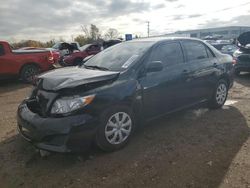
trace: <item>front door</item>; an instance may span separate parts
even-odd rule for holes
[[[179,42],[166,42],[160,44],[152,49],[150,56],[145,64],[155,61],[161,61],[164,67],[162,71],[158,72],[154,72],[148,73],[140,79],[140,83],[143,89],[143,93],[144,113],[147,118],[155,117],[166,113],[172,111],[185,105],[183,102],[183,96],[187,95],[186,83],[183,76],[183,72],[186,68],[186,64],[184,63],[184,59],[181,47]]]
[[[0,77],[3,78],[8,78],[10,76],[17,74],[19,69],[18,65],[16,61],[17,60],[12,60],[16,58],[13,58],[13,56],[10,56],[10,53],[6,54],[5,52],[2,44],[0,44]]]
[[[10,68],[7,61],[5,57],[5,54],[4,49],[2,44],[0,44],[0,77],[2,78],[6,77],[6,74],[7,76],[9,72],[9,68]]]

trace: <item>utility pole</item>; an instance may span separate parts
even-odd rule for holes
[[[150,27],[150,23],[151,22],[147,21],[147,32],[149,38]]]

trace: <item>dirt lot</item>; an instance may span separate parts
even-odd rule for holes
[[[53,154],[45,158],[41,158],[36,150],[22,139],[17,133],[15,115],[17,106],[23,98],[27,96],[31,87],[14,81],[0,84],[0,156],[0,187],[123,187],[250,187],[250,73],[237,78],[226,105],[223,109],[212,111],[205,109],[190,110],[165,117],[150,123],[134,136],[128,146],[122,150],[112,153],[104,153],[94,148],[83,154]]]

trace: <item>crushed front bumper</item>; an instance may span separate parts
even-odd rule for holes
[[[18,107],[17,116],[18,129],[20,133],[25,139],[33,144],[37,148],[49,151],[59,152],[63,152],[82,151],[88,148],[91,144],[94,138],[97,127],[97,119],[87,114],[84,114],[71,116],[56,118],[48,117],[44,118],[33,112],[29,109],[25,102],[24,102]]]

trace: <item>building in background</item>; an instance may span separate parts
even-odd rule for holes
[[[232,39],[236,38],[241,34],[245,32],[250,31],[250,27],[246,26],[229,26],[227,27],[222,27],[203,29],[190,30],[182,31],[178,31],[174,33],[167,34],[164,36],[178,36],[191,37],[203,39],[210,36],[213,37],[219,37],[222,39]]]

